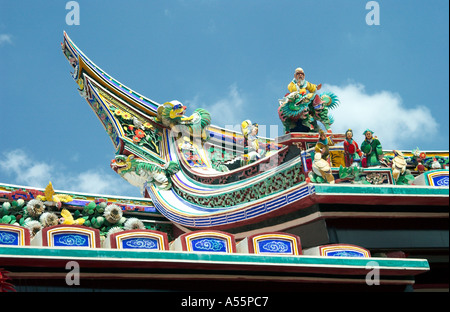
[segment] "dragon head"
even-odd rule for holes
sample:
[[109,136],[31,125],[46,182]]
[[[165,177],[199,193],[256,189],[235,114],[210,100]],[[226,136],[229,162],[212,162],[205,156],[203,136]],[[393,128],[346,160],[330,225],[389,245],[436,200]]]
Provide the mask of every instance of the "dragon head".
[[158,108],[157,113],[157,119],[161,121],[165,126],[169,126],[180,123],[184,117],[184,114],[186,110],[186,106],[182,105],[179,101],[175,101],[167,102],[165,103]]
[[296,121],[300,119],[306,119],[308,116],[308,106],[312,99],[314,95],[313,93],[309,93],[305,95],[300,93],[296,91],[289,94],[284,99],[280,100],[280,105],[278,111],[279,116],[282,121],[288,121],[286,120]]
[[124,156],[126,155],[118,155],[111,161],[110,165],[113,170],[117,173],[120,174],[131,169],[132,165],[132,160],[134,159],[134,155]]
[[[201,108],[197,108],[191,116],[185,117],[186,106],[184,106],[178,101],[174,100],[174,101],[164,103],[164,104],[158,107],[157,114],[155,121],[158,122],[174,131],[176,137],[181,137],[185,135],[189,135],[195,137],[201,137],[205,142],[209,137],[205,130],[211,123],[211,116],[209,112]],[[187,127],[177,127],[181,125]]]
[[172,185],[170,177],[180,170],[179,166],[176,162],[170,161],[163,165],[143,160],[132,155],[127,156],[123,155],[117,155],[111,162],[111,168],[123,178],[131,184],[139,187],[143,190],[145,183],[154,183],[159,189],[169,189]]

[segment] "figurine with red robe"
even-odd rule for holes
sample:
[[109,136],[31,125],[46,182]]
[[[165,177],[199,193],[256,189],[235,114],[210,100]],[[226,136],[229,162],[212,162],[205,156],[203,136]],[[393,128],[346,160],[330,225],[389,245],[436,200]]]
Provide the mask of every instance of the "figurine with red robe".
[[348,129],[345,134],[346,138],[344,142],[344,150],[345,166],[348,167],[355,165],[359,166],[360,160],[361,162],[362,153],[358,145],[354,139],[353,141],[353,133],[351,129]]

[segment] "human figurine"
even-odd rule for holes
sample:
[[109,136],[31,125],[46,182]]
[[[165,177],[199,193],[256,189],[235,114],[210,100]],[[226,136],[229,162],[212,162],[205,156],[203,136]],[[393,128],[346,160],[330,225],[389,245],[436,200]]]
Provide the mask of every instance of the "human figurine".
[[297,91],[301,94],[306,94],[307,92],[306,91],[313,93],[321,89],[322,84],[316,85],[311,83],[305,80],[305,74],[302,68],[296,68],[294,74],[294,78],[288,85],[289,94],[290,93]]
[[332,174],[331,167],[328,161],[328,157],[330,153],[329,150],[329,146],[334,145],[334,143],[331,138],[326,136],[325,132],[321,128],[319,131],[319,139],[315,146],[315,151],[313,160],[312,165],[312,172],[308,175],[313,181],[313,179],[317,181],[317,179],[314,175],[318,176],[328,183],[332,184],[335,182],[334,178]]
[[329,151],[329,146],[333,146],[334,144],[333,140],[329,137],[327,137],[325,132],[321,129],[319,131],[319,139],[315,146],[315,153],[321,153],[321,158],[325,160],[327,160],[330,152]]
[[392,166],[392,172],[394,180],[397,182],[400,176],[405,174],[407,166],[406,159],[405,161],[404,156],[402,152],[397,150],[394,150],[394,159],[393,157],[391,168]]
[[361,161],[362,153],[358,145],[354,139],[353,141],[353,131],[350,129],[348,129],[345,134],[344,149],[345,166],[347,167],[354,166],[359,166]]
[[246,120],[241,123],[241,128],[244,138],[244,154],[248,156],[249,160],[257,160],[263,157],[265,152],[264,150],[259,148],[259,143],[257,135],[259,130],[259,127],[257,123],[252,124],[251,120]]
[[380,161],[383,157],[383,153],[381,144],[377,137],[372,137],[374,132],[369,129],[366,129],[363,134],[365,138],[361,145],[361,151],[365,154],[366,158],[366,167],[380,166],[381,165]]
[[312,164],[312,171],[318,176],[322,177],[326,182],[330,184],[334,184],[336,182],[332,173],[330,164],[326,160],[322,158],[322,156],[320,152],[316,152],[314,156],[314,160]]

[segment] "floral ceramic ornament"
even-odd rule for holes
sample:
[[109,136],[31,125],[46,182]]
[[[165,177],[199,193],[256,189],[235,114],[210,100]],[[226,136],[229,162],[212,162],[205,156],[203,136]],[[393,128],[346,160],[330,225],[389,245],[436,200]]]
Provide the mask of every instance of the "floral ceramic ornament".
[[74,199],[71,196],[63,194],[56,194],[54,190],[51,182],[49,182],[49,183],[45,189],[44,196],[42,195],[38,195],[37,198],[38,199],[46,203],[47,205],[52,206],[56,206],[59,208],[61,207],[63,202],[64,203],[70,202]]
[[120,206],[113,204],[111,204],[106,206],[105,210],[103,215],[108,222],[112,224],[115,224],[122,218],[123,214],[122,210]]
[[62,209],[61,212],[62,219],[61,217],[60,220],[59,220],[61,224],[65,224],[70,225],[74,224],[75,225],[83,225],[86,220],[83,218],[78,218],[75,220],[70,212],[66,209]]

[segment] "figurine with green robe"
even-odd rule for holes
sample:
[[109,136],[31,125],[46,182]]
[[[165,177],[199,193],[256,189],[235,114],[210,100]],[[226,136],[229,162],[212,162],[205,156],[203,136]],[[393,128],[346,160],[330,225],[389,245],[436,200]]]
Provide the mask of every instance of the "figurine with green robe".
[[380,142],[376,137],[372,137],[374,132],[368,129],[364,131],[365,139],[362,143],[361,146],[361,151],[366,155],[366,159],[367,167],[379,166],[381,165],[380,160],[382,159],[383,155],[382,147]]

